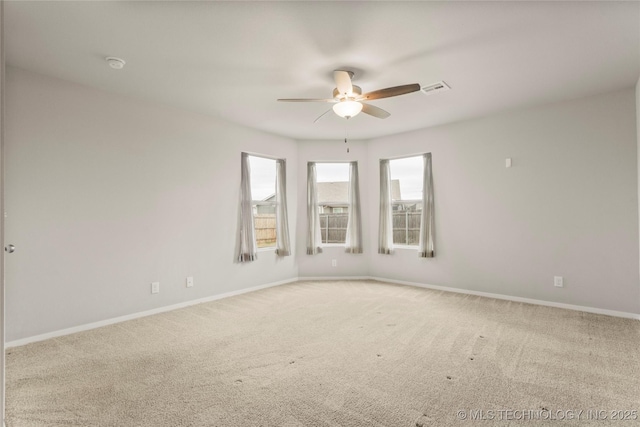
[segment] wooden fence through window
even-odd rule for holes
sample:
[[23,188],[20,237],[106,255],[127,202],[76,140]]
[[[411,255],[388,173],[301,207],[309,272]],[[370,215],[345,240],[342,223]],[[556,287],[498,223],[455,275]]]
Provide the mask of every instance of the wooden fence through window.
[[320,214],[320,225],[322,237],[322,243],[345,243],[346,239],[346,232],[348,220],[348,213],[329,213],[325,214]]
[[401,245],[418,245],[419,241],[420,227],[421,211],[397,211],[393,213],[393,243]]
[[276,218],[275,214],[254,214],[254,223],[256,238],[256,243],[258,248],[271,247],[275,246],[276,240]]
[[[419,245],[419,239],[421,211],[397,211],[393,213],[393,240],[394,244],[405,245]],[[330,213],[326,214],[320,214],[320,221],[322,240],[323,243],[344,243],[346,239],[346,234],[348,219],[348,213]],[[275,246],[276,240],[276,219],[275,214],[254,214],[256,238],[257,247],[260,248]]]

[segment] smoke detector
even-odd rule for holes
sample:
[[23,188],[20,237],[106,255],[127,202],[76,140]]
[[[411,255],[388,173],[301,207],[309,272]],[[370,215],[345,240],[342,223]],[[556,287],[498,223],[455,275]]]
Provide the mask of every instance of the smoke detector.
[[441,92],[443,91],[450,90],[450,87],[443,81],[439,81],[439,82],[429,85],[422,87],[421,90],[424,94],[430,95],[437,92]]
[[111,68],[116,69],[122,69],[126,63],[125,61],[119,58],[115,57],[106,57],[105,59]]

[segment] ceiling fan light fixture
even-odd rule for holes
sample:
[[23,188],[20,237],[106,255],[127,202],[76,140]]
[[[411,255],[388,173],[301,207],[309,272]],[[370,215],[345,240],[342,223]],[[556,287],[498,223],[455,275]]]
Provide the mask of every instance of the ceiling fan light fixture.
[[[282,99],[278,99],[278,101],[291,102],[321,102],[334,103],[332,108],[337,116],[348,119],[357,115],[361,112],[380,119],[385,119],[391,115],[388,112],[364,101],[371,101],[384,98],[394,97],[407,94],[421,90],[421,86],[417,83],[385,88],[369,92],[362,94],[361,88],[352,84],[353,73],[348,71],[340,70],[335,70],[333,73],[336,87],[333,91],[333,98],[327,99],[302,99],[298,98]],[[317,121],[331,110],[328,110],[315,120],[314,123]]]
[[361,112],[363,108],[363,106],[360,102],[349,100],[343,101],[337,103],[333,105],[333,109],[336,114],[341,117],[349,119],[355,116]]

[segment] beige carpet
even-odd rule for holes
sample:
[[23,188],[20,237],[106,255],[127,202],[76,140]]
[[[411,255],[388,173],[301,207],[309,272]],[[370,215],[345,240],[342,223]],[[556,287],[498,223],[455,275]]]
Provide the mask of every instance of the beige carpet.
[[[358,426],[415,426],[602,425],[586,419],[595,415],[613,417],[611,411],[640,411],[640,325],[638,321],[368,281],[333,282],[304,282],[286,285],[12,349],[7,351],[7,427],[48,426]],[[612,423],[623,426],[640,426],[640,420]],[[566,418],[556,423],[529,419]]]

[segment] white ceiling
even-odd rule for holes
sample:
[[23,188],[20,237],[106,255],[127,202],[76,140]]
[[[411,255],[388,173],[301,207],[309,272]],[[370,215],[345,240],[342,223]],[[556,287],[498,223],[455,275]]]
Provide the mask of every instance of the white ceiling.
[[[104,89],[211,115],[254,128],[299,139],[324,139],[343,138],[347,127],[350,138],[366,139],[484,115],[507,109],[552,102],[632,87],[640,74],[640,3],[636,2],[149,2],[37,2],[5,1],[6,60],[9,65]],[[366,91],[410,83],[427,85],[444,79],[453,90],[428,96],[420,92],[371,102],[392,114],[384,121],[362,114],[348,121],[331,114],[314,125],[313,120],[331,106],[323,103],[278,103],[276,98],[329,98],[334,87],[331,75],[334,68],[355,70],[354,82]],[[114,55],[128,61],[123,71],[112,70],[103,59]]]

